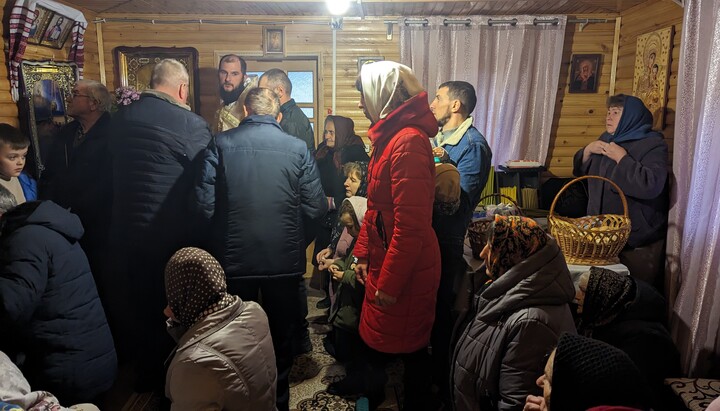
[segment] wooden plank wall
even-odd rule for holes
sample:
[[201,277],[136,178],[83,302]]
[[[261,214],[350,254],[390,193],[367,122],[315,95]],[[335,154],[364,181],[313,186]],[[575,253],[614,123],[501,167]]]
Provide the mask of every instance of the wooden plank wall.
[[672,155],[675,120],[675,111],[677,103],[677,92],[680,50],[681,46],[682,31],[683,9],[670,0],[650,0],[627,11],[622,17],[622,23],[617,74],[616,93],[632,94],[633,86],[635,59],[637,36],[670,26],[674,26],[674,32],[669,75],[669,83],[667,108],[665,120],[665,126],[662,131],[668,144],[670,152],[670,158],[672,162]]
[[[5,51],[0,58],[0,101],[0,122],[8,123],[15,126],[19,126],[18,111],[18,105],[11,99],[7,60],[7,55]],[[92,79],[99,79],[98,48],[95,24],[90,23],[85,33],[85,78]],[[33,45],[28,45],[24,56],[25,60],[47,60],[52,59],[66,62],[71,42],[69,38],[64,49],[55,49]],[[9,17],[14,1],[2,0],[3,11],[2,26],[5,40],[7,43],[7,37]],[[95,19],[95,13],[85,9],[80,9],[84,14],[89,23]],[[67,2],[60,1],[61,3],[68,4]]]
[[[234,17],[224,16],[193,16],[193,18],[210,19],[237,20],[238,24],[217,25],[196,23],[171,25],[146,23],[128,23],[110,22],[103,24],[104,56],[108,86],[115,86],[113,49],[118,46],[194,47],[199,51],[201,115],[210,122],[218,105],[216,51],[234,51],[246,56],[262,56],[262,25],[245,25],[245,19],[258,20],[257,16]],[[392,41],[386,40],[386,28],[381,19],[371,21],[345,22],[344,29],[337,32],[337,114],[353,118],[356,123],[356,131],[365,136],[369,123],[357,106],[359,95],[354,86],[357,73],[357,58],[361,56],[383,56],[387,59],[399,60],[399,42],[397,29]],[[318,21],[322,18],[295,20],[297,24],[285,26],[287,56],[318,56],[320,66],[318,76],[320,93],[319,108],[321,120],[332,106],[332,32],[329,26],[302,24],[305,20]],[[142,15],[141,18],[158,19],[171,19],[188,18],[188,16]],[[284,19],[262,16],[263,21],[281,21]],[[108,18],[123,18],[117,15],[102,15]]]

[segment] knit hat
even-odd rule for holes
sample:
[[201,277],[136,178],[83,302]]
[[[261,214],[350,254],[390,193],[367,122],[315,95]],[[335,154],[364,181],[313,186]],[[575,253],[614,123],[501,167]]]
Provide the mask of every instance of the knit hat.
[[496,215],[488,241],[491,248],[490,256],[487,266],[488,273],[492,279],[496,279],[514,266],[545,246],[547,242],[547,235],[543,230],[533,219],[520,216],[508,216]]
[[636,294],[636,282],[631,276],[618,273],[614,271],[597,267],[591,267],[580,318],[579,329],[583,332],[591,332],[593,328],[610,323],[619,315],[634,301]]
[[434,208],[437,213],[445,215],[451,215],[455,213],[459,207],[461,190],[460,183],[460,175],[456,167],[448,163],[443,163],[436,166],[435,170],[436,174],[435,179],[435,195]]
[[550,409],[561,411],[583,411],[595,406],[606,405],[624,406],[642,409],[649,409],[649,391],[644,378],[633,362],[623,351],[603,342],[573,334],[563,333],[560,337],[555,353],[551,379]]
[[211,314],[231,305],[236,301],[237,297],[227,294],[225,274],[218,261],[207,252],[199,248],[187,247],[179,250],[170,259],[165,270],[165,284],[168,303],[177,321],[187,328],[192,327],[195,323]]

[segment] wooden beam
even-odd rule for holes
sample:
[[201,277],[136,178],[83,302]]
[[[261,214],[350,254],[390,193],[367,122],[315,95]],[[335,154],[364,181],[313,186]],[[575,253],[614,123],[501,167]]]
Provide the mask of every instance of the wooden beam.
[[617,16],[615,26],[614,40],[611,73],[609,92],[609,95],[612,96],[615,94],[616,80],[619,50],[620,36],[621,24],[622,18]]

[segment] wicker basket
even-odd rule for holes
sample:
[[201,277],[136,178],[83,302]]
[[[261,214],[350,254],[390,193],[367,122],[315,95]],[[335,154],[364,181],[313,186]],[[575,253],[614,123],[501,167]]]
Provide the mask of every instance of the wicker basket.
[[[551,235],[556,239],[563,253],[568,264],[589,265],[602,265],[615,264],[619,262],[618,255],[625,245],[630,235],[631,225],[626,198],[622,190],[613,182],[607,178],[589,175],[577,178],[565,184],[555,197],[550,208],[548,218],[548,224]],[[571,185],[582,180],[590,178],[600,179],[612,185],[620,195],[624,210],[624,215],[606,214],[576,218],[561,217],[554,214],[555,205],[563,192]]]
[[[491,219],[487,219],[483,220],[477,220],[470,223],[468,227],[467,234],[474,259],[480,259],[480,254],[482,250],[487,242],[487,231],[490,225],[495,220]],[[503,199],[507,199],[509,203],[513,204],[518,211],[519,215],[523,215],[523,213],[517,202],[510,197],[499,193],[493,193],[482,197],[478,203],[482,204],[485,199],[495,197],[499,200]]]

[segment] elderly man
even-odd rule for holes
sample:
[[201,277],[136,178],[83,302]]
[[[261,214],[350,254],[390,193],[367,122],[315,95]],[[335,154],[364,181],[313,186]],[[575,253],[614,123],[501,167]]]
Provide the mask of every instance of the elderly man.
[[66,113],[75,119],[63,127],[54,141],[49,155],[45,160],[45,169],[41,176],[39,197],[45,200],[51,200],[64,207],[72,210],[81,220],[85,233],[79,242],[86,253],[97,282],[101,284],[102,269],[105,259],[104,254],[107,244],[112,202],[112,171],[108,147],[111,117],[109,112],[112,105],[112,97],[104,85],[94,80],[80,80],[74,85]]
[[308,119],[292,98],[292,84],[286,73],[282,69],[275,68],[267,71],[260,77],[258,86],[271,89],[276,93],[280,101],[282,118],[280,121],[280,125],[285,132],[302,140],[306,143],[308,149],[314,153],[315,147],[314,133],[312,128]]
[[247,76],[247,64],[243,58],[234,54],[229,54],[222,57],[219,64],[218,73],[219,91],[222,102],[222,106],[216,111],[213,131],[217,133],[237,127],[244,116],[242,100],[249,89],[251,84],[257,84]]
[[306,269],[304,229],[301,223],[304,217],[313,219],[321,217],[327,210],[327,203],[316,164],[303,142],[284,132],[277,121],[280,117],[280,101],[273,91],[257,87],[249,92],[245,101],[246,117],[237,128],[217,135],[214,143],[206,149],[204,164],[196,191],[197,202],[205,218],[212,222],[211,252],[225,270],[228,292],[240,296],[241,300],[256,301],[262,294],[262,305],[267,313],[275,352],[278,371],[277,406],[280,411],[288,410],[289,391],[288,378],[293,359],[290,340],[300,307],[297,297],[298,283]]
[[436,308],[436,319],[434,323],[431,340],[433,349],[434,380],[439,385],[441,398],[448,405],[450,400],[449,373],[450,341],[454,319],[452,313],[456,296],[454,285],[464,271],[463,244],[467,228],[489,174],[492,153],[484,137],[472,124],[471,114],[475,107],[477,98],[474,87],[469,83],[462,81],[449,81],[440,85],[430,107],[441,130],[435,139],[433,153],[444,162],[450,162],[456,166],[460,175],[460,204],[458,210],[448,216],[437,212],[433,213],[433,227],[437,235],[441,254],[441,275]]
[[196,230],[192,227],[188,200],[193,184],[194,159],[211,141],[211,134],[207,123],[199,116],[191,112],[187,104],[189,76],[184,66],[176,60],[166,59],[159,62],[153,69],[150,89],[143,92],[139,100],[130,105],[122,107],[115,117],[111,145],[113,156],[113,212],[111,232],[111,267],[118,271],[111,277],[118,280],[112,296],[118,304],[109,304],[127,321],[124,328],[114,330],[115,337],[132,340],[130,358],[139,361],[139,376],[143,378],[136,385],[136,391],[162,390],[164,383],[163,362],[168,355],[173,344],[163,328],[164,289],[163,276],[165,264],[176,250],[195,243]]

